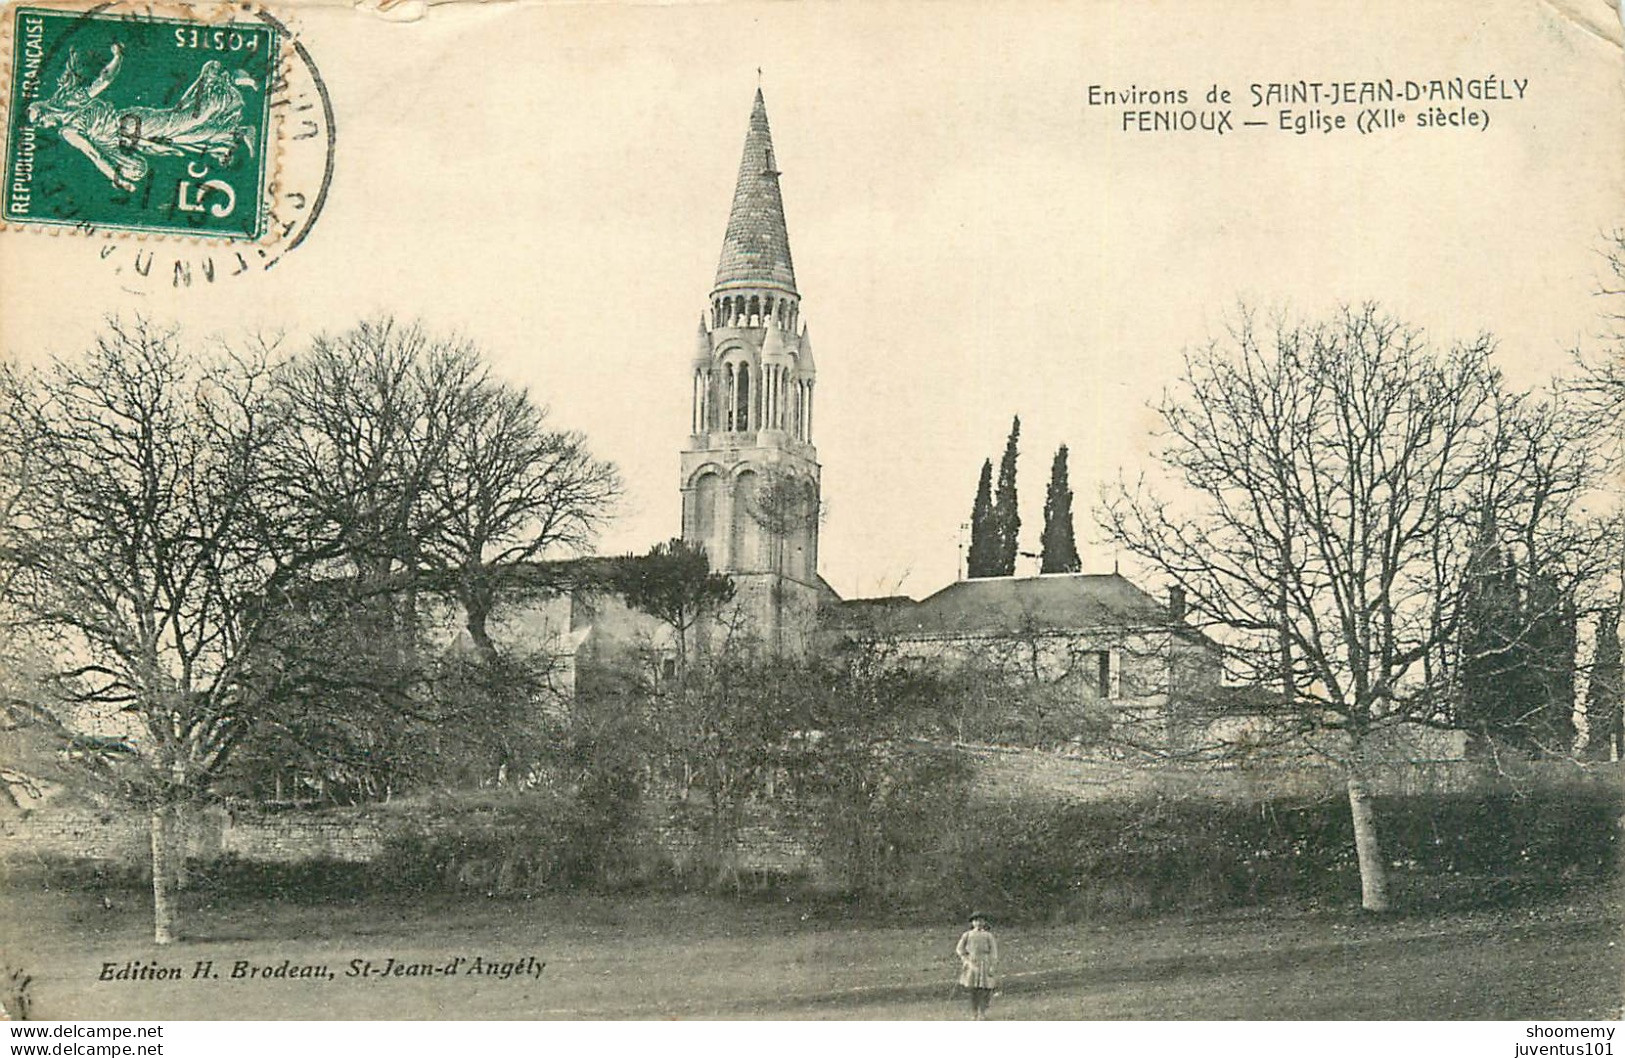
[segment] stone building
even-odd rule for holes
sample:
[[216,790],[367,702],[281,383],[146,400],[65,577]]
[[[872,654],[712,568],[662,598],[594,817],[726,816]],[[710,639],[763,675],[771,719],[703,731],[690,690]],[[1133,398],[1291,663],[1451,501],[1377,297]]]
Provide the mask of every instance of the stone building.
[[[819,642],[886,638],[913,661],[961,665],[973,662],[1028,669],[1084,698],[1134,716],[1155,717],[1164,738],[1171,703],[1184,692],[1218,682],[1220,665],[1217,645],[1186,624],[1179,599],[1162,605],[1121,576],[1077,574],[961,580],[918,602],[905,598],[843,600],[819,575],[820,468],[814,438],[817,369],[795,273],[764,95],[757,89],[714,281],[696,332],[689,368],[690,420],[681,456],[682,538],[705,547],[714,569],[733,577],[737,595],[728,619],[773,651],[800,652]],[[510,610],[504,622],[509,636],[556,644],[570,688],[583,665],[603,663],[630,643],[671,653],[670,631],[601,592],[576,590]]]
[[681,461],[682,537],[704,546],[715,568],[729,573],[736,582],[738,603],[752,628],[776,649],[799,649],[816,623],[817,610],[834,595],[818,575],[820,469],[813,440],[816,372],[811,335],[803,322],[765,102],[757,89],[714,284],[696,334],[691,369],[691,422]]
[[[1028,714],[1047,708],[1055,712],[1049,729],[1034,732],[1036,741],[1087,737],[1116,754],[1139,752],[1162,754],[1188,747],[1203,703],[1219,684],[1222,667],[1219,645],[1186,623],[1182,598],[1177,591],[1163,604],[1118,574],[1065,573],[960,580],[917,602],[904,597],[847,600],[828,612],[826,624],[832,634],[892,651],[905,662],[937,666],[985,681],[1006,697],[1025,697]],[[1028,730],[1029,717],[1007,719],[1006,726],[1018,735]],[[988,699],[982,707],[996,710],[1000,703]]]

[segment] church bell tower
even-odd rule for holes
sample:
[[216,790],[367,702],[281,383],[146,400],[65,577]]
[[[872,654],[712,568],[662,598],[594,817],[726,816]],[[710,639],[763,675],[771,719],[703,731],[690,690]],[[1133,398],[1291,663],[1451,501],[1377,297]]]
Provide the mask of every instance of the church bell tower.
[[730,574],[736,583],[736,599],[753,632],[775,650],[795,649],[810,630],[819,600],[817,552],[820,501],[819,467],[813,442],[815,369],[810,337],[802,319],[765,102],[757,89],[713,289],[696,335],[691,364],[691,426],[681,460],[684,540],[705,546],[713,569]]

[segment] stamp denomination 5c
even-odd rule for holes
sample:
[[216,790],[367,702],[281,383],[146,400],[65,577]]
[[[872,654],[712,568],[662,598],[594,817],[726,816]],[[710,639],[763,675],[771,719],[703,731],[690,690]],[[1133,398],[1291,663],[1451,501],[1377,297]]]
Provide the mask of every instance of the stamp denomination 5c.
[[93,230],[184,234],[220,240],[256,241],[267,234],[276,151],[271,113],[282,45],[277,24],[245,18],[208,23],[189,19],[24,6],[12,9],[12,60],[7,118],[3,218],[8,224],[62,226]]

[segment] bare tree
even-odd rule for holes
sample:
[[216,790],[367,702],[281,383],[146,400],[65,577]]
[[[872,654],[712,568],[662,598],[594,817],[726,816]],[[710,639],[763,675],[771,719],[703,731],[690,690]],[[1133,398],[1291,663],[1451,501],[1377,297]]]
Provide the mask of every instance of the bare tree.
[[866,890],[909,839],[902,834],[918,824],[919,803],[955,793],[944,784],[964,778],[962,761],[919,737],[941,706],[940,679],[905,663],[883,642],[847,643],[834,653],[782,654],[725,614],[717,620],[721,640],[698,652],[688,667],[662,679],[647,665],[624,671],[626,698],[645,697],[636,722],[619,738],[639,748],[659,788],[680,791],[680,800],[696,809],[693,821],[704,863],[718,886],[738,886],[747,828],[754,822],[812,824],[814,840],[853,889]]
[[[1625,469],[1625,227],[1610,232],[1602,251],[1606,272],[1595,293],[1602,299],[1600,348],[1575,351],[1578,373],[1571,387],[1582,409],[1606,436],[1605,457],[1617,483]],[[1625,511],[1620,510],[1620,491],[1614,488],[1610,514],[1604,517],[1598,554],[1605,557],[1605,572],[1598,579],[1598,597],[1592,600],[1598,624],[1596,657],[1589,675],[1585,707],[1588,745],[1592,756],[1618,756],[1625,742],[1621,729],[1617,647],[1625,608]]]
[[434,649],[432,630],[404,629],[397,635],[382,634],[375,619],[378,596],[348,580],[322,580],[289,592],[272,616],[273,626],[246,668],[245,689],[257,726],[220,780],[222,791],[263,799],[328,801],[340,803],[380,800],[414,789],[486,784],[506,776],[521,779],[549,752],[555,732],[548,723],[569,683],[549,643],[528,651],[506,647],[493,657],[457,650]]
[[261,735],[260,752],[285,742],[323,761],[322,772],[359,784],[414,772],[469,745],[468,761],[512,758],[524,742],[515,726],[550,675],[545,658],[493,657],[487,636],[480,669],[420,655],[416,592],[425,573],[439,574],[482,632],[495,570],[584,541],[616,488],[614,471],[587,456],[580,436],[548,431],[528,398],[489,379],[474,349],[388,323],[366,324],[287,362],[262,345],[247,355],[186,350],[173,331],[112,321],[86,358],[0,373],[1,469],[0,579],[8,648],[49,658],[39,690],[7,693],[7,720],[47,734],[112,788],[151,813],[155,939],[173,939],[174,823],[178,807],[210,795],[247,739]]
[[616,468],[591,456],[583,434],[549,428],[546,413],[526,392],[480,375],[474,375],[453,405],[457,411],[443,466],[430,485],[430,508],[438,513],[420,548],[423,561],[464,608],[466,630],[483,658],[491,662],[497,653],[487,626],[504,584],[512,588],[514,569],[535,560],[585,552],[622,489]]
[[424,541],[439,527],[443,515],[434,486],[446,470],[455,432],[462,424],[468,390],[483,373],[477,357],[466,345],[436,340],[416,325],[402,326],[387,318],[368,322],[336,336],[319,335],[304,352],[281,365],[277,373],[278,394],[292,428],[279,457],[277,486],[287,513],[311,539],[334,540],[350,570],[382,590],[393,590],[392,578],[403,570],[415,570]]
[[[524,391],[492,377],[477,346],[384,317],[317,340],[277,370],[277,393],[291,427],[276,471],[286,517],[312,539],[328,541],[340,557],[325,570],[326,580],[281,615],[285,633],[261,660],[261,687],[272,731],[294,752],[277,758],[302,761],[338,787],[367,796],[386,795],[404,782],[445,781],[486,761],[493,777],[534,762],[525,756],[543,741],[537,705],[551,694],[557,667],[544,651],[499,650],[489,626],[500,601],[560,590],[570,577],[552,560],[584,550],[609,513],[620,484],[615,468],[592,457],[581,434],[549,428],[546,411]],[[423,636],[424,616],[440,600],[456,602],[475,657],[435,656]],[[343,708],[311,708],[312,701],[335,703]]]
[[[1203,636],[1177,622],[1146,624],[1144,614],[1125,615],[1122,625],[1081,628],[1055,627],[1024,611],[999,630],[901,641],[907,653],[942,669],[943,721],[957,739],[1056,748],[1063,747],[1107,758],[1196,762],[1226,755],[1221,733],[1207,728],[1222,704],[1214,692],[1221,675],[1216,648]],[[871,648],[884,637],[863,637]]]
[[1592,606],[1609,551],[1606,527],[1588,514],[1584,505],[1603,464],[1596,423],[1577,413],[1562,388],[1548,393],[1496,394],[1485,427],[1489,455],[1473,499],[1480,520],[1454,614],[1442,609],[1436,617],[1452,634],[1441,636],[1441,651],[1423,659],[1429,685],[1448,684],[1439,697],[1450,709],[1447,720],[1473,733],[1481,749],[1497,742],[1548,754],[1570,755],[1575,747],[1577,621],[1581,609]]
[[112,321],[86,358],[5,375],[0,403],[25,442],[29,464],[0,545],[0,565],[8,582],[6,614],[11,632],[34,643],[52,661],[43,681],[49,693],[9,701],[10,716],[57,736],[66,753],[96,767],[108,784],[150,812],[155,941],[167,944],[174,936],[172,831],[176,809],[206,793],[252,726],[242,695],[244,671],[266,628],[267,604],[326,555],[264,507],[272,452],[284,441],[286,425],[273,399],[264,357],[194,357],[183,351],[173,331]]
[[949,671],[944,687],[949,707],[957,713],[956,734],[962,739],[970,735],[981,741],[1020,743],[1035,747],[1072,743],[1096,749],[1118,748],[1112,737],[1132,727],[1130,714],[1111,698],[1109,651],[1074,632],[1045,627],[1026,613],[1011,627],[992,634],[957,637],[932,659]]
[[719,621],[720,642],[700,654],[670,681],[662,681],[654,707],[661,717],[653,733],[665,742],[659,755],[680,769],[684,796],[695,795],[704,808],[701,838],[707,864],[717,884],[739,884],[741,834],[750,808],[764,796],[781,766],[790,739],[798,728],[794,680],[787,677],[795,664],[758,642],[737,622]]
[[945,825],[968,798],[971,767],[965,756],[931,738],[919,737],[939,722],[945,688],[940,672],[904,663],[889,641],[851,642],[829,653],[813,653],[781,663],[778,675],[791,696],[791,735],[784,740],[780,769],[785,785],[776,806],[785,817],[803,822],[817,850],[847,893],[860,897],[906,886],[921,857],[943,842]]
[[1581,371],[1575,388],[1586,400],[1599,422],[1612,425],[1616,455],[1625,455],[1625,228],[1619,228],[1610,234],[1602,251],[1607,271],[1596,292],[1605,302],[1601,314],[1604,326],[1601,350],[1576,353]]
[[1450,683],[1461,659],[1453,655],[1464,585],[1488,509],[1509,525],[1546,526],[1549,512],[1518,511],[1531,473],[1510,424],[1530,421],[1522,401],[1507,394],[1492,363],[1488,337],[1444,350],[1370,305],[1315,324],[1278,324],[1265,336],[1245,311],[1228,340],[1187,354],[1184,378],[1157,406],[1166,431],[1160,461],[1184,487],[1178,503],[1159,498],[1144,482],[1108,493],[1100,514],[1112,538],[1184,591],[1194,619],[1222,630],[1231,664],[1243,682],[1273,688],[1297,719],[1305,738],[1344,769],[1361,873],[1363,906],[1374,911],[1388,908],[1387,884],[1369,792],[1375,735],[1403,723],[1450,723]]
[[353,575],[384,597],[391,624],[411,627],[417,589],[425,584],[448,593],[462,606],[467,630],[482,658],[495,659],[496,649],[487,626],[502,587],[519,584],[512,574],[527,562],[581,552],[588,546],[621,490],[615,467],[592,457],[582,434],[549,428],[546,411],[525,392],[491,377],[478,349],[469,342],[432,336],[421,327],[383,318],[317,341],[279,373],[280,389],[296,429],[282,477],[293,509],[309,520],[310,534],[342,543]]

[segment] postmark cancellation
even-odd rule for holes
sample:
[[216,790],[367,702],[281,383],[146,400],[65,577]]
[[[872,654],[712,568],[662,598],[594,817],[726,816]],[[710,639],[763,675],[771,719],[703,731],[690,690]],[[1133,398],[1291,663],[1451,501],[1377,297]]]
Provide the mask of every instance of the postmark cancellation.
[[334,138],[331,103],[308,52],[283,21],[251,5],[76,5],[46,3],[12,5],[4,14],[6,73],[4,188],[0,192],[0,214],[7,229],[73,230],[110,239],[129,235],[219,244],[245,268],[267,265],[302,239],[320,211],[331,176]]

